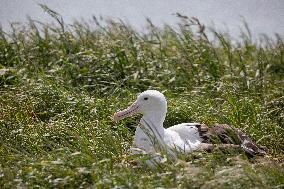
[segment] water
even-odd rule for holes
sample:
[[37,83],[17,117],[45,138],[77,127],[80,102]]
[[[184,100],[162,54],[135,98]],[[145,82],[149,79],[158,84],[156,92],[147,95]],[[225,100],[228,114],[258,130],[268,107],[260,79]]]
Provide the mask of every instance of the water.
[[284,0],[240,0],[236,1],[230,0],[180,0],[178,1],[170,0],[83,0],[30,0],[0,0],[0,23],[5,30],[9,30],[9,23],[17,21],[26,23],[28,15],[37,20],[51,22],[52,19],[38,6],[38,3],[46,4],[47,6],[61,14],[67,23],[72,23],[74,19],[78,20],[83,19],[92,23],[92,15],[99,16],[106,18],[119,18],[132,25],[139,30],[144,30],[146,23],[145,18],[150,18],[155,25],[161,26],[166,23],[174,26],[178,22],[178,18],[173,14],[178,12],[184,15],[197,17],[208,26],[215,26],[218,30],[227,31],[235,37],[239,36],[240,27],[243,27],[243,19],[245,19],[255,37],[263,33],[272,36],[276,33],[284,35]]

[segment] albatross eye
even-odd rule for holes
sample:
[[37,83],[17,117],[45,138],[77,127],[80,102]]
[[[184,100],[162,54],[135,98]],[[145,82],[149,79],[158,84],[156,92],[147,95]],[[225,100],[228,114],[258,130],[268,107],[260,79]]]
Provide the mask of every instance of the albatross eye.
[[148,100],[148,97],[145,97],[144,100]]

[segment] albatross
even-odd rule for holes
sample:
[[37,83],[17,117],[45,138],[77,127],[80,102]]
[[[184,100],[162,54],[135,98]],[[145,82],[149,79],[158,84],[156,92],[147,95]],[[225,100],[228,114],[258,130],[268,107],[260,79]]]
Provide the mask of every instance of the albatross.
[[182,123],[165,129],[163,126],[167,112],[167,102],[165,97],[161,92],[154,90],[147,90],[138,95],[137,100],[126,109],[115,113],[113,119],[115,122],[138,113],[143,115],[137,128],[136,128],[134,140],[134,147],[144,151],[145,152],[150,154],[157,153],[161,150],[165,150],[170,153],[177,152],[187,154],[197,150],[201,150],[212,151],[217,148],[237,148],[241,149],[249,156],[264,155],[266,150],[264,146],[257,145],[247,134],[238,129],[226,124],[217,124],[210,126],[199,123]]

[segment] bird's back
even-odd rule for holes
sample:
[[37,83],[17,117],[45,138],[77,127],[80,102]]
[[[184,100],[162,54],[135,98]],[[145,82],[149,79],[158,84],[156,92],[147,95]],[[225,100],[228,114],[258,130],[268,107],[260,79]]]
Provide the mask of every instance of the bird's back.
[[166,129],[166,133],[172,140],[171,142],[175,144],[177,146],[181,148],[184,148],[185,151],[190,152],[197,149],[202,142],[204,140],[200,137],[198,129],[196,126],[197,125],[201,125],[197,123],[183,123],[181,124],[175,125]]

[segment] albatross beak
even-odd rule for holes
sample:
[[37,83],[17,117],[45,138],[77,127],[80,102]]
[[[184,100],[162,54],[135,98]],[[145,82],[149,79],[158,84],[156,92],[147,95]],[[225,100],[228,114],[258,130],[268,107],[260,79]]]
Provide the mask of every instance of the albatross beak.
[[115,113],[113,117],[113,121],[117,122],[118,121],[124,118],[129,117],[135,114],[136,113],[137,113],[139,107],[137,102],[136,100],[133,104],[126,109]]

